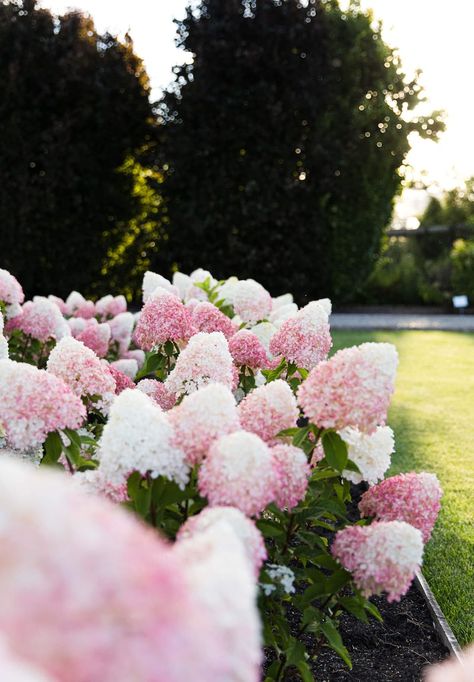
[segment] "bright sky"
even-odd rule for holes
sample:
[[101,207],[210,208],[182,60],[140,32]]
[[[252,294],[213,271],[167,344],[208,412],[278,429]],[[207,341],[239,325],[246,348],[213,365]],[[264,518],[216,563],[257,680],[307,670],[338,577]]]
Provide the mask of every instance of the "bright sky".
[[[474,0],[452,0],[447,4],[438,0],[362,0],[363,6],[372,8],[376,17],[384,21],[384,34],[388,42],[399,49],[406,71],[411,72],[418,67],[423,70],[423,81],[429,100],[429,107],[447,111],[447,131],[438,144],[428,141],[414,141],[409,160],[414,167],[417,175],[425,173],[427,180],[441,186],[450,186],[470,175],[474,175],[474,136],[471,131],[474,105],[474,90],[471,85],[474,65],[474,53],[472,47],[472,32],[474,24]],[[134,40],[136,52],[143,58],[156,96],[172,79],[171,67],[185,60],[185,55],[174,46],[175,27],[172,19],[182,17],[188,0],[41,0],[41,4],[59,13],[73,6],[90,13],[100,31],[108,30],[121,36],[128,30]]]

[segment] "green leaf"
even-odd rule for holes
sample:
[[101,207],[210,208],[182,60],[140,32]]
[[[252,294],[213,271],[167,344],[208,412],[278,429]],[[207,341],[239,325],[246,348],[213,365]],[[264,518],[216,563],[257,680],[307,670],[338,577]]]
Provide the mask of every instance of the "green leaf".
[[376,606],[372,603],[370,601],[366,600],[364,607],[368,612],[380,622],[383,622],[383,618],[380,612]]
[[131,500],[135,500],[136,496],[137,496],[138,490],[141,484],[142,476],[139,472],[135,471],[128,477],[127,484],[127,490],[128,496]]
[[58,460],[61,454],[63,445],[60,437],[57,432],[50,432],[44,444],[44,455],[41,462],[42,464],[51,465],[55,464]]
[[330,646],[342,659],[351,670],[352,668],[352,664],[349,653],[344,645],[340,634],[332,620],[327,617],[320,625],[321,630]]
[[312,561],[316,565],[329,569],[339,569],[339,563],[328,554],[321,553],[313,557]]
[[318,470],[318,467],[316,467],[311,477],[311,481],[315,481],[332,478],[338,477],[339,474],[331,469],[326,469]]
[[310,426],[304,426],[306,427],[302,427],[298,428],[298,432],[293,438],[293,445],[296,447],[301,447],[302,444],[306,439],[311,429]]
[[277,434],[277,437],[292,437],[296,435],[299,431],[299,427],[293,427],[291,428],[285,429],[281,431]]
[[80,450],[81,446],[81,438],[79,434],[75,430],[69,429],[68,430],[67,428],[62,430],[72,443],[74,443]]
[[172,342],[168,340],[164,345],[164,349],[167,356],[172,356],[174,352],[174,346]]
[[77,468],[82,465],[81,464],[82,459],[81,454],[80,447],[73,442],[71,442],[69,446],[64,446],[64,450],[67,457],[72,464]]
[[364,623],[368,623],[368,618],[366,613],[364,609],[359,600],[355,597],[340,597],[337,602],[349,613],[353,615]]
[[349,653],[343,643],[342,638],[337,628],[329,617],[320,624],[321,631],[325,637],[329,645],[342,659],[352,671],[352,662]]
[[325,457],[329,465],[338,472],[342,472],[345,468],[348,461],[348,454],[347,445],[337,433],[332,431],[324,432],[322,439],[322,442],[325,454]]
[[303,682],[314,682],[315,679],[306,661],[300,660],[296,666],[302,678]]
[[257,525],[258,529],[262,532],[265,537],[280,537],[285,535],[285,530],[280,526],[276,523],[266,519],[267,520],[259,520],[256,525]]
[[288,647],[285,652],[286,656],[286,666],[297,666],[298,662],[305,660],[305,655],[306,651],[303,643],[295,638],[290,636],[290,643]]
[[351,574],[343,569],[339,569],[326,579],[326,584],[328,593],[337,593],[340,589],[351,581]]

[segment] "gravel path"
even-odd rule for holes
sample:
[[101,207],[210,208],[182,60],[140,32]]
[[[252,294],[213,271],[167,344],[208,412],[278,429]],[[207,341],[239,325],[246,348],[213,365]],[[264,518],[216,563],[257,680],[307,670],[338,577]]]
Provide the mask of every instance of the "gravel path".
[[377,314],[333,313],[330,319],[331,327],[335,329],[360,329],[369,330],[373,329],[386,330],[442,330],[474,332],[474,315],[430,315],[408,314]]

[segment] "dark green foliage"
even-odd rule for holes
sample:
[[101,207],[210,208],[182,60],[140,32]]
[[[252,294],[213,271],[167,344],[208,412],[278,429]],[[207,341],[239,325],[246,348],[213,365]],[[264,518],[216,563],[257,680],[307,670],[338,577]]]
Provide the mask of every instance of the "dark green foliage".
[[151,112],[148,100],[148,81],[141,61],[134,55],[131,42],[121,43],[113,36],[97,34],[90,19],[75,12],[56,19],[47,10],[37,9],[34,0],[0,3],[0,164],[2,181],[0,187],[0,228],[1,266],[15,274],[30,294],[65,294],[73,288],[87,290],[99,279],[106,252],[122,241],[128,223],[140,209],[137,197],[132,195],[133,179],[132,174],[119,171],[126,159],[145,144],[151,129]]
[[164,272],[175,264],[186,272],[198,266],[209,268],[217,278],[232,274],[255,277],[275,293],[292,290],[301,301],[308,297],[331,295],[338,300],[348,298],[369,273],[400,182],[399,169],[408,150],[407,134],[414,130],[433,138],[442,126],[435,118],[408,122],[400,116],[413,108],[421,97],[417,82],[407,82],[396,55],[382,40],[379,30],[355,3],[344,13],[335,0],[311,0],[305,8],[296,0],[204,1],[179,24],[179,44],[194,55],[194,63],[177,69],[174,87],[164,96],[158,108],[160,117],[158,162],[165,175],[163,191],[169,225],[168,247],[157,256],[154,265]]

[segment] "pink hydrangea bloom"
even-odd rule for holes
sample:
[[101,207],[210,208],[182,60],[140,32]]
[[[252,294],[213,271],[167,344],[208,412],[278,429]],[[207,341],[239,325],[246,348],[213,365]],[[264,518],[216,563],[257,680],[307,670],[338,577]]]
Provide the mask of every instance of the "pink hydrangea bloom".
[[48,298],[51,302],[56,304],[60,310],[63,315],[67,315],[67,307],[65,301],[61,298],[54,295],[49,295]]
[[215,440],[224,435],[240,429],[240,423],[234,396],[228,388],[221,384],[211,384],[185,397],[179,406],[170,411],[169,416],[175,430],[175,444],[186,453],[187,462],[192,466],[202,460]]
[[312,455],[310,462],[310,466],[314,468],[325,456],[324,450],[322,444],[319,442],[314,449]]
[[441,506],[442,491],[438,480],[435,474],[423,473],[418,474],[414,472],[391,477],[372,487],[364,493],[359,504],[359,508],[362,516],[371,516],[382,521],[405,521],[421,531],[425,543],[429,540]]
[[6,339],[3,335],[4,323],[3,316],[0,312],[0,359],[7,359],[9,354],[8,343]]
[[251,279],[241,280],[235,284],[232,294],[233,305],[235,312],[244,322],[254,324],[269,317],[272,308],[272,299],[268,291],[257,282]]
[[145,354],[143,350],[139,349],[132,349],[125,352],[121,354],[121,358],[126,359],[132,359],[136,360],[138,368],[140,369],[143,367],[145,360]]
[[150,351],[155,347],[163,344],[170,340],[176,342],[186,340],[192,335],[194,330],[192,325],[190,313],[177,296],[164,290],[160,290],[149,297],[143,308],[135,330],[134,338],[137,344],[144,350]]
[[189,518],[181,527],[177,537],[178,541],[190,538],[222,522],[230,525],[237,536],[240,540],[256,576],[257,577],[263,564],[267,557],[267,553],[263,536],[256,526],[254,521],[250,519],[238,509],[234,507],[214,506],[216,507],[206,507],[198,514]]
[[61,340],[52,351],[48,359],[47,368],[49,372],[63,379],[72,389],[76,395],[85,396],[101,396],[101,402],[96,405],[100,409],[107,411],[115,394],[115,381],[106,362],[99,359],[92,350],[88,348],[82,343],[71,337],[67,337]]
[[338,351],[332,358],[317,365],[298,389],[298,400],[307,417],[319,427],[341,429],[347,426],[352,426],[369,433],[374,432],[377,426],[385,423],[387,411],[394,388],[394,383],[398,358],[394,345],[383,343],[366,343]]
[[285,429],[295,427],[299,412],[295,398],[288,384],[282,380],[277,380],[253,390],[244,398],[238,407],[242,428],[257,434],[262,439],[272,444],[280,442],[276,437],[279,432]]
[[0,360],[0,431],[4,430],[8,444],[17,449],[33,448],[43,443],[50,432],[66,428],[76,429],[82,424],[86,415],[85,408],[82,402],[70,389],[63,380],[31,365],[7,360]]
[[114,368],[127,375],[130,379],[134,380],[138,372],[138,365],[137,361],[133,358],[127,359],[121,358],[118,360],[116,360],[110,363],[110,366]]
[[276,470],[278,483],[275,488],[275,504],[281,509],[286,509],[290,510],[303,500],[306,494],[311,469],[304,453],[300,448],[285,444],[279,444],[271,448],[271,453],[275,470]]
[[168,390],[177,395],[189,394],[211,383],[221,383],[231,389],[234,385],[235,381],[234,367],[226,339],[221,332],[213,332],[209,334],[200,332],[191,338],[188,344],[177,358],[176,365],[169,375],[165,383]]
[[109,370],[115,382],[115,394],[118,395],[124,390],[128,388],[132,389],[136,388],[135,382],[123,372],[118,369],[111,364],[109,367]]
[[423,551],[423,542],[421,532],[409,524],[399,521],[375,522],[368,526],[348,526],[337,533],[331,549],[333,556],[338,559],[344,568],[351,573],[356,584],[366,597],[386,591],[388,602],[398,601],[408,590],[416,572],[421,566]]
[[332,345],[332,341],[329,329],[328,315],[324,306],[317,301],[312,301],[298,312],[295,316],[290,317],[284,321],[278,331],[272,338],[270,344],[270,350],[272,354],[285,357],[288,361],[308,370],[312,369],[321,361],[326,359]]
[[199,489],[202,495],[207,498],[211,506],[235,506],[249,516],[258,516],[273,499],[276,481],[276,474],[273,467],[270,449],[259,437],[254,434],[243,431],[238,431],[222,437],[213,443],[199,471],[198,478]]
[[42,342],[52,339],[59,339],[70,335],[70,330],[68,325],[56,304],[43,297],[37,297],[32,301],[26,302],[22,307],[21,314],[14,318],[10,319],[6,326],[6,331],[10,332],[14,329],[19,329],[25,334]]
[[8,305],[19,306],[24,300],[24,295],[22,287],[15,277],[6,270],[0,268],[0,301]]
[[[241,542],[231,525],[221,520],[205,530],[175,544],[174,549],[186,571],[191,588],[205,611],[211,610],[218,631],[214,647],[223,652],[226,669],[220,677],[210,678],[208,682],[258,682],[261,678],[261,669],[262,655],[259,616],[256,604],[257,588],[255,578]],[[195,680],[193,675],[189,680]]]
[[200,301],[191,310],[193,323],[197,331],[208,332],[206,333],[217,332],[222,332],[227,339],[231,338],[238,328],[236,324],[223,313],[214,305],[206,301]]
[[162,276],[151,271],[147,271],[144,275],[142,285],[143,302],[145,303],[159,287],[179,297],[179,291],[171,282]]
[[152,379],[143,379],[136,384],[136,388],[149,396],[158,405],[165,411],[171,410],[176,403],[177,399],[176,395],[168,391],[164,383],[160,381]]
[[109,348],[109,344],[111,337],[111,331],[109,325],[103,323],[99,324],[95,319],[87,322],[85,329],[76,336],[76,338],[89,348],[95,352],[98,357],[106,357]]
[[241,366],[247,366],[254,369],[267,368],[269,364],[269,360],[265,348],[257,336],[251,330],[242,329],[232,336],[229,342],[229,350],[236,365]]
[[96,314],[95,306],[94,302],[90,300],[86,300],[74,310],[74,316],[79,317],[86,320],[94,318]]
[[[32,468],[15,462],[0,461],[0,496],[2,500],[2,518],[0,538],[4,559],[0,564],[0,629],[7,634],[11,647],[19,657],[49,674],[57,682],[129,682],[133,681],[169,682],[225,680],[227,651],[218,646],[221,624],[216,613],[193,590],[183,561],[153,530],[147,529],[130,514],[97,497],[84,494],[61,474]],[[214,589],[209,583],[206,594],[212,602]]]
[[424,682],[472,682],[474,679],[474,643],[462,651],[462,661],[459,661],[454,655],[440,664],[430,666],[424,669]]
[[[122,355],[128,351],[132,338],[133,331],[135,324],[135,320],[134,315],[130,312],[122,312],[113,318],[108,320],[107,323],[110,328],[112,341],[116,341],[119,347],[120,354]],[[143,354],[143,349],[139,351]]]

